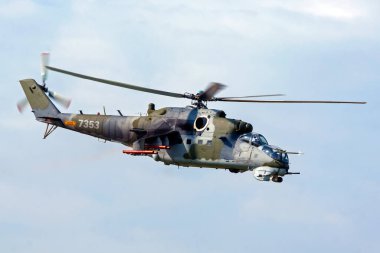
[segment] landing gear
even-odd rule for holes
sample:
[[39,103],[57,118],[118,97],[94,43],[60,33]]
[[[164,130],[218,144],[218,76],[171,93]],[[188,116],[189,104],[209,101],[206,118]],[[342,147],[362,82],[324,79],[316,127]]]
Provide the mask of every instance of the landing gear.
[[273,178],[272,176],[272,181],[277,183],[281,183],[283,180],[283,178],[282,177],[274,176]]
[[241,171],[238,169],[230,169],[228,170],[232,173],[238,173]]

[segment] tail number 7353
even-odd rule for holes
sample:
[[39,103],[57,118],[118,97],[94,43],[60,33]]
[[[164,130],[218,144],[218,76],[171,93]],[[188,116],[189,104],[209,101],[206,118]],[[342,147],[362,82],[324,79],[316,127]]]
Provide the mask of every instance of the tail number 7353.
[[79,122],[79,127],[82,128],[99,129],[100,124],[99,121],[88,120],[84,120],[80,119],[78,120]]

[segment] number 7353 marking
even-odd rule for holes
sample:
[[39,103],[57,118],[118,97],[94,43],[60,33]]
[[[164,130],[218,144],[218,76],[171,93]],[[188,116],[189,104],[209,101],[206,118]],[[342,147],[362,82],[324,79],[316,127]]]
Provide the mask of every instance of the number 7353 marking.
[[88,120],[84,120],[80,119],[78,120],[79,122],[79,127],[83,128],[98,129],[99,129],[100,124],[99,121]]

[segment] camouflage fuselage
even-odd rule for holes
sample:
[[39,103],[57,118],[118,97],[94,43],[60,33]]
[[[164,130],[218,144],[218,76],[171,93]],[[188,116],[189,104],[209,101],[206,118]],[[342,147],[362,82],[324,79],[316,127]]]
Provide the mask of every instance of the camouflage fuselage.
[[191,107],[181,108],[171,107],[157,110],[151,105],[146,116],[118,116],[59,113],[60,123],[55,123],[62,127],[109,141],[118,142],[137,150],[143,150],[146,145],[166,145],[171,149],[162,149],[152,156],[157,161],[161,161],[168,165],[171,164],[183,166],[230,169],[236,172],[241,172],[263,166],[282,167],[281,163],[271,158],[261,150],[254,146],[239,140],[239,136],[252,130],[252,125],[243,121],[226,118],[223,111],[208,109],[200,109]]

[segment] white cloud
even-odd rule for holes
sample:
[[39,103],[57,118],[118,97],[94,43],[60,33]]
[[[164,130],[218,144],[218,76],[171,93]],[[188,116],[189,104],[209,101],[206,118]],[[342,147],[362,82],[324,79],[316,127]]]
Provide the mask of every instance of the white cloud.
[[10,0],[8,1],[3,2],[5,3],[0,3],[0,19],[1,17],[10,18],[21,18],[25,16],[30,16],[35,14],[38,10],[38,5],[34,2],[31,0]]
[[358,4],[357,2],[351,1],[336,0],[334,1],[319,0],[301,1],[281,1],[273,0],[271,1],[265,1],[262,5],[271,8],[279,8],[302,14],[315,16],[319,17],[337,19],[337,20],[346,21],[357,18],[366,16],[367,14],[365,7],[367,7],[365,3]]
[[312,199],[305,193],[301,193],[288,185],[287,186],[281,185],[283,189],[280,195],[276,190],[277,187],[273,187],[267,191],[260,189],[256,195],[246,200],[241,209],[240,212],[242,219],[252,223],[261,222],[272,222],[288,224],[317,225],[324,225],[333,226],[337,225],[349,228],[351,227],[349,218],[337,210],[334,210],[323,202],[315,199],[315,195]]
[[311,6],[307,7],[306,6],[302,9],[306,12],[317,16],[333,18],[341,20],[347,20],[356,18],[361,17],[365,15],[365,13],[359,9],[352,7],[342,7],[335,4],[329,3],[324,3],[318,2]]
[[48,224],[57,223],[64,223],[74,218],[79,219],[78,216],[83,215],[85,210],[89,210],[92,208],[98,208],[89,198],[82,196],[77,192],[71,192],[65,189],[60,190],[54,189],[42,189],[38,187],[15,185],[2,181],[0,187],[0,222],[7,222],[22,223],[38,225],[34,223],[37,219],[40,223]]

